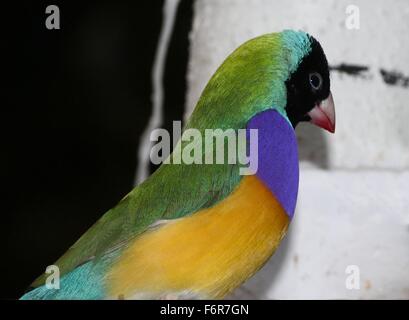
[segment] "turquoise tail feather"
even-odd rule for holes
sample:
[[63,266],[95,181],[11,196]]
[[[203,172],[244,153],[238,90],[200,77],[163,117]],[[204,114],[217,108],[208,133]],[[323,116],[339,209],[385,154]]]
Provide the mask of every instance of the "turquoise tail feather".
[[47,288],[46,285],[36,288],[22,296],[20,300],[78,300],[85,299],[89,300],[104,299],[105,295],[103,284],[102,274],[98,272],[92,262],[89,262],[75,269],[71,272],[60,278],[60,289]]
[[113,297],[108,297],[105,289],[106,273],[114,262],[120,253],[120,249],[119,251],[112,252],[106,255],[87,262],[68,273],[63,275],[60,280],[60,289],[56,289],[48,288],[44,285],[36,288],[28,292],[21,297],[20,300],[101,300]]

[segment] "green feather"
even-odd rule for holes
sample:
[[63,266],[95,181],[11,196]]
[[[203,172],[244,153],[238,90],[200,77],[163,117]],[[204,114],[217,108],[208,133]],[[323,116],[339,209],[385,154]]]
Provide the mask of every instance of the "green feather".
[[[131,240],[147,230],[150,225],[161,219],[174,219],[192,214],[203,208],[210,207],[228,196],[241,180],[238,165],[223,164],[203,165],[163,164],[152,176],[132,191],[94,225],[55,263],[60,269],[61,274],[66,274],[88,261],[98,264],[105,257],[119,255],[111,253],[121,251]],[[275,108],[288,120],[285,110],[286,100],[286,91],[285,82],[309,49],[308,35],[302,32],[286,31],[264,35],[246,42],[233,52],[218,69],[207,85],[186,127],[199,129],[203,134],[205,129],[236,129],[245,128],[247,123],[255,114],[270,108]],[[34,287],[44,285],[45,275],[40,277],[33,283]],[[187,145],[183,142],[182,149]]]

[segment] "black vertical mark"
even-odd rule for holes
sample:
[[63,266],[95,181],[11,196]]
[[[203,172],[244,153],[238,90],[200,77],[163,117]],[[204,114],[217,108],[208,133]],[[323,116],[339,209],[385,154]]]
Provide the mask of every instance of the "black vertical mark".
[[[166,57],[164,76],[164,103],[163,107],[164,117],[164,122],[163,127],[171,133],[173,121],[180,121],[183,119],[185,102],[185,96],[187,88],[187,71],[189,56],[189,36],[192,26],[194,1],[190,0],[181,0],[178,7],[177,13],[175,18],[175,22]],[[157,169],[157,165],[151,164],[151,173]]]

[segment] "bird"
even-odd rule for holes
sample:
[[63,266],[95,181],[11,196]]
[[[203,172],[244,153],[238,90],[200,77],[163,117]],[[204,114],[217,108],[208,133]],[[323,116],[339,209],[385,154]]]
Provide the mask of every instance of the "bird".
[[[329,68],[326,56],[319,42],[305,31],[284,30],[259,36],[244,42],[226,58],[207,83],[184,129],[194,128],[202,132],[207,129],[233,129],[258,130],[257,167],[255,174],[241,175],[239,163],[189,164],[163,164],[149,177],[131,191],[82,235],[55,263],[60,273],[59,290],[46,285],[47,274],[40,275],[21,298],[22,300],[113,299],[223,299],[256,273],[273,255],[284,237],[293,218],[297,200],[299,180],[299,161],[295,127],[302,122],[309,122],[332,133],[335,133],[335,108],[330,86]],[[182,150],[187,144],[180,141]]]

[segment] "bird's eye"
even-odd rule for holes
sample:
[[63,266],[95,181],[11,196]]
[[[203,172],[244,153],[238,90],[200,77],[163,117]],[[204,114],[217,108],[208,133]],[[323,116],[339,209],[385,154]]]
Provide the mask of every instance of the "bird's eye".
[[315,72],[314,72],[309,74],[309,80],[311,88],[315,91],[319,90],[321,88],[323,80],[322,81],[322,77],[319,73]]

